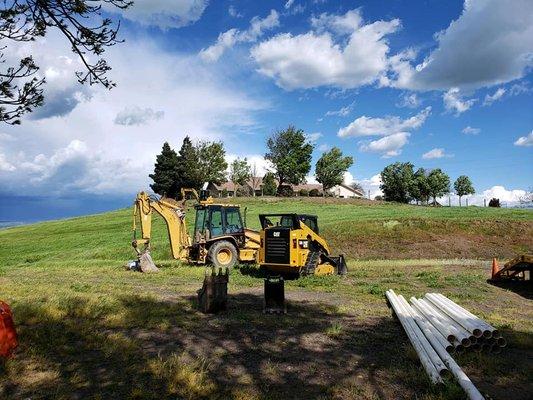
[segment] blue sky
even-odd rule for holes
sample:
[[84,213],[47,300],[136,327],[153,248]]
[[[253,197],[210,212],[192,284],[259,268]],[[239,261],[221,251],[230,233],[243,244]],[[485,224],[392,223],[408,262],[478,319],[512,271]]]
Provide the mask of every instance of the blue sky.
[[268,165],[262,160],[268,135],[291,124],[305,131],[315,146],[314,162],[324,150],[337,146],[356,160],[345,180],[359,180],[372,196],[379,194],[379,172],[390,162],[405,161],[428,168],[441,167],[453,180],[462,173],[471,176],[477,193],[470,201],[482,205],[483,198],[498,197],[511,204],[533,185],[533,78],[533,3],[526,1],[503,2],[495,0],[444,1],[325,1],[315,0],[269,1],[137,0],[133,8],[118,14],[109,5],[105,12],[122,20],[121,35],[125,42],[105,52],[118,86],[110,92],[77,84],[74,74],[80,64],[59,35],[53,32],[34,44],[25,43],[8,49],[7,56],[34,55],[47,79],[46,105],[24,120],[22,126],[0,126],[0,220],[38,220],[102,211],[128,205],[136,191],[147,188],[154,159],[165,139],[178,149],[185,133],[198,140],[223,140],[230,160],[236,157],[247,157],[263,171]]

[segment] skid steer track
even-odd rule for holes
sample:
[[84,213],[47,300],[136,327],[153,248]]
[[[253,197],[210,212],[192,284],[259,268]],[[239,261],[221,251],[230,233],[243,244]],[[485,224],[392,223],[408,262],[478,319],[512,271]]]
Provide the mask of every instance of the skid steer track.
[[308,255],[304,266],[301,273],[303,276],[308,275],[314,275],[316,267],[318,266],[320,260],[321,252],[319,251],[311,251]]

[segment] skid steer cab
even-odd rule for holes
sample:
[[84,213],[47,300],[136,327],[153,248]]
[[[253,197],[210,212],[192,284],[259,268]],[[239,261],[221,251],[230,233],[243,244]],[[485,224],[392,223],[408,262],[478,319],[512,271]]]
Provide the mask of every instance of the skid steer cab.
[[258,260],[260,266],[273,273],[307,275],[326,275],[337,274],[344,275],[348,272],[343,255],[333,257],[325,239],[319,235],[317,216],[302,214],[289,213],[287,214],[261,214],[259,217],[262,228],[260,232],[260,245]]

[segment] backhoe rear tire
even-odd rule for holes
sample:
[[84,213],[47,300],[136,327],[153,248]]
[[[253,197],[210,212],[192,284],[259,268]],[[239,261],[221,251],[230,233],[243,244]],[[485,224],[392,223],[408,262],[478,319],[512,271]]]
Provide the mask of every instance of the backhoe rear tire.
[[210,263],[217,268],[233,268],[237,264],[238,260],[238,255],[237,250],[234,245],[230,242],[225,240],[220,241],[215,243],[209,248],[208,254],[208,258]]

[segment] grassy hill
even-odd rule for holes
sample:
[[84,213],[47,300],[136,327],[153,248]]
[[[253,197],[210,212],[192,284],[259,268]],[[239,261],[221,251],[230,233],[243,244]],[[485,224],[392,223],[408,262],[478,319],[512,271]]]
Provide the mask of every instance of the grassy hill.
[[242,266],[231,273],[229,311],[221,315],[205,316],[195,308],[196,290],[200,288],[205,269],[181,265],[171,259],[165,227],[157,217],[154,223],[153,258],[163,268],[159,274],[146,275],[123,270],[123,263],[134,256],[131,247],[131,209],[102,214],[0,230],[0,297],[13,306],[21,344],[15,358],[0,366],[0,398],[121,398],[144,399],[207,398],[264,399],[317,398],[328,399],[461,399],[465,396],[453,381],[440,388],[431,387],[399,324],[391,316],[382,295],[388,287],[409,297],[435,290],[451,297],[502,330],[510,345],[499,355],[472,354],[459,356],[457,360],[482,391],[495,398],[527,399],[533,388],[531,359],[533,355],[533,310],[530,294],[517,293],[485,283],[490,269],[488,261],[493,255],[504,257],[533,248],[533,212],[526,210],[471,208],[429,208],[350,200],[298,199],[236,199],[247,211],[248,226],[257,228],[260,212],[296,212],[318,214],[322,233],[336,250],[348,255],[349,273],[347,277],[304,278],[286,283],[289,312],[285,317],[262,315],[262,274],[255,266]]

